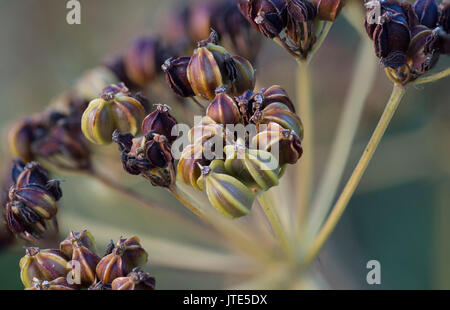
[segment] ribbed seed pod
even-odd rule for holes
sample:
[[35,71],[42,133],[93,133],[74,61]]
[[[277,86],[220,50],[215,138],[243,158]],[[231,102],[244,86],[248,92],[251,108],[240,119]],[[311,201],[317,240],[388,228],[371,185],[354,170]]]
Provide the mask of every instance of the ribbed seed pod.
[[278,149],[280,166],[284,166],[286,164],[295,164],[303,154],[303,150],[300,138],[292,131],[284,128],[276,123],[269,123],[266,130],[260,132],[255,136],[253,138],[249,147],[270,152],[276,148]]
[[122,132],[129,132],[136,136],[140,128],[140,125],[145,116],[145,110],[140,102],[134,98],[130,96],[127,88],[122,84],[117,87],[112,86],[105,88],[101,98],[96,99],[90,102],[88,107],[83,114],[81,125],[84,135],[92,142],[98,144],[108,144],[112,142],[112,135],[115,130]]
[[[210,167],[202,167],[202,175],[198,182],[200,187],[205,190],[211,205],[220,213],[226,217],[232,219],[241,217],[249,214],[255,197],[254,193],[244,184],[236,178],[229,175],[213,171]],[[221,161],[213,161],[214,164]]]
[[140,266],[144,266],[147,262],[148,256],[147,252],[141,247],[139,238],[135,236],[127,239],[120,239],[117,244],[113,245],[112,247],[111,253],[103,257],[98,264],[96,268],[96,272],[98,280],[105,284],[111,284],[114,279],[127,276],[133,269]]
[[253,91],[256,82],[254,69],[252,65],[248,60],[243,57],[237,56],[233,56],[232,58],[234,62],[237,72],[235,80],[232,83],[230,88],[229,93],[234,96],[238,96],[242,95],[245,91],[250,90],[248,91]]
[[51,281],[41,280],[34,278],[29,288],[26,288],[26,290],[78,290],[78,286],[74,285],[68,283],[65,277],[60,277],[56,279]]
[[411,41],[407,56],[408,56],[408,65],[411,69],[412,75],[413,73],[412,80],[432,69],[437,62],[439,58],[439,53],[425,50],[429,41],[434,36],[433,31],[426,27],[422,25],[418,25],[411,30]]
[[68,262],[61,251],[52,249],[41,250],[37,248],[26,248],[26,255],[20,260],[19,265],[21,270],[20,277],[25,287],[30,287],[34,278],[41,280],[52,281],[61,277],[65,277],[70,270],[68,266]]
[[239,0],[238,5],[241,12],[254,27],[265,36],[271,39],[279,35],[282,30],[286,27],[286,0]]
[[60,244],[60,250],[68,256],[66,257],[70,257],[72,262],[78,262],[80,266],[80,276],[81,284],[87,287],[91,285],[95,282],[96,278],[96,274],[95,270],[98,263],[101,259],[95,253],[95,242],[91,234],[85,230],[81,232],[77,233],[71,232],[69,236]]
[[166,82],[170,87],[178,96],[185,97],[191,97],[196,96],[189,82],[187,74],[187,70],[190,59],[190,57],[179,57],[177,58],[171,58],[166,60],[162,66],[162,68],[165,73]]
[[206,47],[200,47],[195,50],[189,62],[187,72],[188,80],[195,94],[205,99],[212,100],[215,96],[215,90],[220,86],[224,85],[225,82],[222,76],[220,65],[215,58],[213,53]]
[[148,140],[146,136],[146,139],[144,149],[145,153],[145,157],[151,166],[158,168],[166,168],[168,165],[173,163],[173,157],[171,151],[171,145],[169,141],[165,136],[156,134],[151,134],[151,136]]
[[201,144],[192,144],[185,147],[178,162],[177,171],[177,177],[184,183],[191,186],[196,189],[201,190],[197,184],[197,180],[201,175],[201,171],[200,166],[204,166],[210,163],[204,158],[203,153],[203,148]]
[[439,15],[439,9],[437,4],[435,0],[416,0],[414,4],[414,10],[418,18],[419,23],[429,28],[434,29],[438,23]]
[[28,185],[16,188],[11,188],[9,195],[10,200],[23,205],[27,207],[43,219],[47,220],[52,218],[57,213],[57,209],[55,197],[45,188],[41,185],[35,184],[28,184]]
[[127,276],[125,277],[116,278],[112,283],[112,290],[154,290],[156,283],[155,278],[149,274],[141,271],[138,269],[136,269]]
[[172,130],[175,125],[177,125],[177,120],[169,113],[170,107],[166,105],[158,104],[156,110],[151,113],[143,120],[142,125],[142,132],[145,136],[151,132],[161,135],[164,135],[171,143],[177,139],[177,136],[172,136]]
[[215,98],[209,105],[206,111],[206,115],[208,116],[217,123],[224,125],[231,124],[236,124],[240,122],[240,113],[238,108],[232,97],[231,97],[225,93],[225,88],[221,87],[217,89]]
[[285,104],[274,102],[276,103],[272,103],[260,111],[256,111],[252,118],[258,128],[260,132],[259,125],[263,124],[267,126],[269,123],[273,122],[278,124],[284,128],[293,131],[303,140],[303,127],[302,123],[300,119],[295,113],[291,112],[289,108]]
[[262,89],[259,93],[253,95],[250,100],[254,103],[251,104],[256,108],[263,109],[269,105],[275,102],[282,103],[288,107],[291,112],[295,113],[295,107],[289,97],[287,93],[283,88],[278,85],[274,85],[266,89]]
[[244,146],[234,145],[225,146],[226,159],[224,165],[227,172],[235,176],[249,186],[257,185],[259,189],[266,191],[272,187],[278,185],[279,181],[280,166],[277,159],[269,152],[261,150],[247,149]]
[[68,257],[72,257],[74,252],[74,248],[75,246],[79,247],[80,246],[84,247],[93,252],[97,251],[96,250],[96,246],[95,241],[91,233],[86,230],[79,232],[70,232],[69,236],[60,243],[60,250]]

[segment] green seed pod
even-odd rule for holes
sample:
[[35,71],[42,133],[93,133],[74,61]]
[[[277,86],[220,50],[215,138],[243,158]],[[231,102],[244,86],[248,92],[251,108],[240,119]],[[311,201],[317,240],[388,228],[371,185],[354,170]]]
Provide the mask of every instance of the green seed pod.
[[[209,167],[202,167],[202,176],[197,183],[204,189],[212,206],[220,213],[226,217],[232,219],[241,217],[249,214],[256,195],[244,184],[236,178],[218,171],[223,164],[223,161],[221,165],[219,161],[214,161],[213,169]],[[216,164],[219,167],[214,167]]]
[[34,278],[30,287],[25,289],[28,290],[78,290],[78,287],[74,285],[68,283],[65,277],[61,277],[52,281],[40,280],[36,278]]
[[156,282],[154,277],[147,273],[143,272],[138,269],[134,269],[127,277],[123,277],[117,278],[112,282],[112,290],[155,290],[155,286]]
[[229,93],[234,96],[239,96],[243,94],[246,90],[253,91],[256,81],[255,76],[255,72],[251,63],[246,59],[242,57],[238,56],[233,56],[232,58],[234,62],[237,72],[235,80],[232,83]]
[[207,109],[206,114],[208,116],[217,123],[224,125],[231,124],[236,124],[240,122],[240,114],[239,109],[232,97],[231,97],[225,93],[226,89],[223,87],[219,87],[216,91],[216,95],[214,99],[210,104]]
[[118,243],[114,245],[110,253],[103,257],[98,264],[96,268],[96,272],[98,280],[105,284],[111,284],[114,279],[128,275],[134,268],[145,265],[147,263],[148,255],[146,251],[141,247],[139,238],[135,236],[127,239],[119,239]]
[[52,281],[60,277],[65,277],[70,270],[68,263],[63,253],[59,250],[51,249],[41,250],[38,248],[26,248],[26,255],[20,260],[19,264],[21,271],[20,275],[22,282],[26,288],[30,287],[34,278],[41,280]]
[[102,97],[94,100],[90,102],[88,107],[83,114],[82,118],[81,127],[84,134],[91,142],[104,145],[112,142],[112,135],[115,130],[122,132],[129,132],[135,136],[139,131],[140,125],[145,116],[145,110],[141,103],[130,95],[129,90],[122,84],[117,85],[112,85],[104,89]]
[[95,270],[98,263],[101,259],[95,253],[95,242],[92,236],[88,231],[84,230],[84,231],[77,233],[71,232],[69,236],[60,244],[60,248],[62,252],[72,259],[71,260],[79,263],[81,268],[80,272],[81,272],[80,276],[81,284],[84,286],[89,286],[95,282],[96,278],[96,274]]
[[278,185],[280,169],[277,159],[269,152],[261,150],[248,150],[243,146],[235,145],[229,145],[225,146],[225,151],[226,155],[225,166],[227,172],[234,175],[244,182],[248,186],[252,187],[256,184],[261,189],[265,191],[274,186]]
[[301,121],[299,117],[289,109],[289,107],[282,103],[275,102],[270,104],[262,110],[256,111],[251,120],[259,127],[260,124],[264,124],[266,125],[272,122],[276,123],[283,127],[284,129],[288,129],[295,132],[302,140],[303,138],[303,126]]

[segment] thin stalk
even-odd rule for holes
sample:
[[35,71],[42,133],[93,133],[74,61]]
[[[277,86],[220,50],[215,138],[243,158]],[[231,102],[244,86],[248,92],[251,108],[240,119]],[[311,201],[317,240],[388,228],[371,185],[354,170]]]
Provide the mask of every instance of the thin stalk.
[[[196,206],[202,204],[202,198],[198,197],[192,197],[180,188],[177,185],[174,196],[190,210],[195,210],[200,214],[200,218],[213,227],[218,232],[230,241],[232,246],[236,247],[246,254],[266,261],[271,259],[271,257],[259,240],[255,238],[253,233],[244,227],[240,227],[237,223],[226,219],[213,210],[210,210],[209,206],[201,207]],[[191,201],[195,199],[195,204]]]
[[417,80],[410,83],[412,85],[420,85],[437,81],[437,80],[450,76],[450,67],[438,73],[428,76],[417,79]]
[[344,107],[336,132],[336,134],[324,172],[316,194],[311,205],[311,213],[308,222],[307,234],[306,239],[312,238],[316,235],[323,223],[331,207],[339,187],[358,127],[366,100],[369,94],[376,77],[377,68],[377,64],[373,59],[373,49],[372,42],[366,36],[361,38],[362,42],[359,49],[359,54],[352,80],[350,90],[345,101]]
[[320,32],[316,42],[311,50],[308,55],[307,64],[309,64],[312,60],[319,49],[328,35],[328,34],[332,27],[333,23],[334,22],[324,22],[324,24]]
[[310,264],[317,255],[333,231],[346,208],[373,156],[387,128],[405,93],[405,91],[403,87],[399,85],[394,85],[393,91],[384,111],[374,132],[365,150],[351,176],[343,190],[338,200],[334,206],[329,216],[305,258],[305,264]]
[[274,204],[273,202],[267,194],[268,193],[262,192],[258,197],[258,201],[264,212],[272,228],[275,235],[279,241],[285,253],[288,257],[292,257],[292,244],[289,239],[280,219]]
[[173,187],[168,188],[169,192],[184,206],[193,213],[199,217],[203,219],[204,215],[204,213],[197,207],[189,202],[185,195],[181,192],[180,192],[178,187],[175,185],[171,186]]
[[114,182],[111,177],[106,176],[94,169],[89,169],[84,173],[90,177],[96,180],[105,186],[145,206],[152,208],[162,208],[162,206],[155,202],[145,197],[126,187],[121,184]]
[[302,120],[304,131],[304,136],[302,142],[302,144],[304,151],[303,155],[296,167],[296,186],[297,216],[296,216],[298,229],[303,229],[308,206],[310,201],[313,184],[314,168],[314,132],[313,111],[311,93],[311,86],[309,65],[306,63],[299,63],[297,74],[297,103],[298,113]]

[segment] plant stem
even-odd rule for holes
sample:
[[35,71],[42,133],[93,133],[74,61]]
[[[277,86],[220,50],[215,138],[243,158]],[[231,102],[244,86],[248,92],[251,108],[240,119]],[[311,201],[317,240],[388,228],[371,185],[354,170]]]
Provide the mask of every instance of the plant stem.
[[309,65],[306,63],[299,63],[297,74],[297,101],[298,115],[301,117],[304,129],[304,136],[302,142],[302,144],[304,151],[303,155],[296,168],[296,189],[297,212],[296,221],[298,229],[303,229],[308,206],[310,201],[311,193],[313,184],[314,168],[314,133],[313,110],[311,96],[311,86]]
[[204,215],[202,211],[197,207],[190,203],[183,193],[181,193],[176,185],[171,186],[173,187],[168,188],[169,192],[184,206],[193,213],[199,217],[203,219]]
[[326,38],[333,25],[333,22],[324,22],[323,28],[322,28],[317,40],[312,49],[309,53],[308,56],[307,64],[309,64],[312,60],[314,56],[321,46]]
[[118,183],[114,182],[111,178],[100,173],[96,170],[91,168],[84,173],[101,183],[107,187],[128,197],[141,204],[151,208],[162,208],[162,206],[155,202],[133,191]]
[[[250,231],[246,230],[245,227],[241,227],[236,223],[224,218],[213,210],[210,210],[206,207],[197,207],[191,202],[192,198],[178,186],[176,184],[175,187],[170,190],[179,201],[186,207],[193,212],[199,215],[199,217],[230,241],[232,245],[239,248],[243,252],[254,257],[258,257],[262,260],[270,260],[270,256],[258,240],[254,238],[254,234]],[[202,204],[202,199],[198,197],[195,197],[197,204]]]
[[258,201],[272,227],[274,233],[279,241],[287,256],[290,257],[292,256],[292,245],[283,226],[278,214],[276,210],[273,202],[267,194],[268,193],[262,192],[258,197]]
[[403,87],[399,85],[394,85],[393,91],[384,111],[374,132],[364,152],[352,174],[324,225],[318,235],[305,259],[305,264],[310,264],[317,255],[331,234],[337,224],[356,189],[357,186],[369,164],[394,114],[398,107],[400,102],[406,92]]
[[417,80],[410,83],[412,85],[419,85],[434,82],[445,77],[450,76],[450,67],[438,73],[428,76],[417,79]]
[[337,130],[327,163],[319,186],[311,205],[311,213],[308,222],[307,234],[306,239],[314,238],[322,225],[332,205],[333,200],[336,195],[351,150],[352,144],[358,128],[364,105],[375,80],[377,69],[377,65],[373,58],[373,43],[365,36],[361,38],[362,42],[359,49],[359,55],[351,84],[351,88],[345,101],[344,107]]

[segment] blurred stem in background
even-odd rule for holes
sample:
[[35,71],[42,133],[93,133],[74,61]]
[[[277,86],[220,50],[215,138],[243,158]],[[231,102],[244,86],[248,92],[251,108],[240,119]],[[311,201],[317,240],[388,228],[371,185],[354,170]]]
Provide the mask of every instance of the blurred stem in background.
[[403,86],[395,84],[390,98],[375,130],[365,150],[351,176],[341,194],[338,200],[334,206],[329,216],[305,258],[305,264],[311,263],[323,246],[336,226],[346,208],[373,156],[387,128],[405,93],[405,90]]
[[364,19],[362,10],[354,6],[349,6],[343,13],[350,24],[354,26],[360,37],[360,48],[359,46],[356,65],[350,86],[350,90],[345,101],[343,111],[339,122],[325,169],[317,191],[311,205],[311,213],[309,217],[306,236],[306,240],[311,240],[316,236],[326,217],[331,207],[338,190],[350,153],[352,146],[361,118],[364,106],[375,81],[377,70],[377,63],[374,59],[372,41],[368,39],[363,28],[358,27],[357,21]]
[[295,183],[298,188],[296,192],[297,210],[297,214],[294,218],[295,222],[294,231],[298,232],[303,230],[308,211],[308,207],[311,199],[312,189],[314,182],[314,116],[312,100],[312,90],[310,64],[315,55],[322,45],[329,33],[333,24],[332,22],[322,22],[321,29],[318,35],[317,42],[315,43],[306,60],[296,57],[298,65],[296,76],[297,90],[297,106],[299,115],[301,115],[304,131],[304,137],[302,141],[302,145],[305,150],[302,161],[297,165],[296,172],[296,178]]

